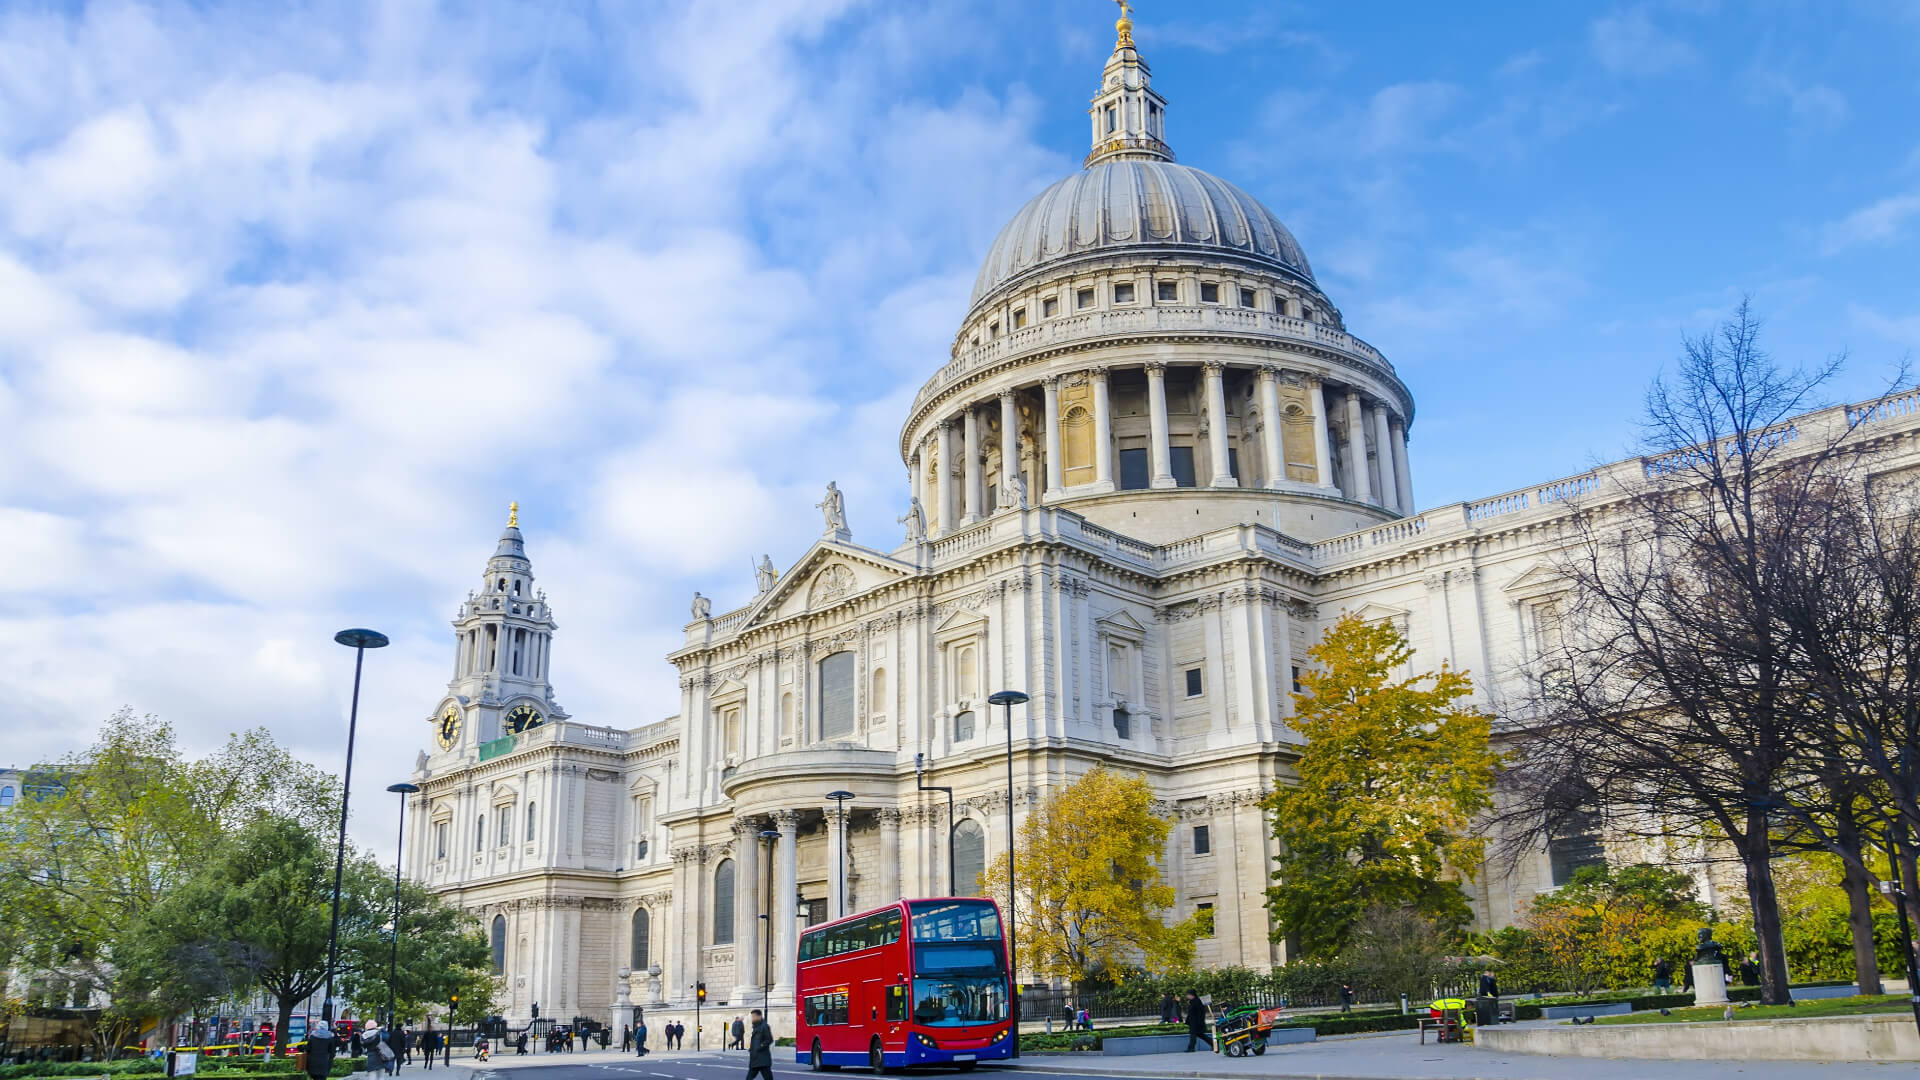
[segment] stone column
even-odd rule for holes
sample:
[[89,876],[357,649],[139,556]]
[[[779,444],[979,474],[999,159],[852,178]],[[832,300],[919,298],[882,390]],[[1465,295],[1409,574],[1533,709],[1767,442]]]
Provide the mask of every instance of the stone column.
[[797,829],[799,813],[789,810],[775,811],[771,819],[781,835],[776,843],[772,929],[774,943],[775,997],[783,993],[790,1002],[794,992],[794,958],[798,931],[797,920]]
[[1111,472],[1111,425],[1109,405],[1108,370],[1103,366],[1090,369],[1094,393],[1095,444],[1094,449],[1095,481],[1100,491],[1112,491],[1114,487]]
[[1348,494],[1350,498],[1364,503],[1372,501],[1365,444],[1363,406],[1359,392],[1350,389],[1346,394],[1347,416],[1347,435],[1350,481]]
[[1323,382],[1316,377],[1310,380],[1315,442],[1316,466],[1316,482],[1321,488],[1334,488],[1333,460],[1331,451],[1325,389]]
[[1377,458],[1380,474],[1379,502],[1384,508],[1405,512],[1398,504],[1398,487],[1394,474],[1387,409],[1382,402],[1372,409]]
[[[922,485],[922,456],[919,446],[916,445],[908,461],[910,496],[921,503],[923,509],[927,514],[931,514],[931,508],[926,505],[925,492]],[[928,529],[932,527],[928,521]]]
[[1266,488],[1277,489],[1286,477],[1286,468],[1278,394],[1278,370],[1271,366],[1265,366],[1260,369],[1258,387],[1262,424],[1262,440],[1267,473]]
[[901,811],[897,808],[887,807],[879,810],[877,815],[880,833],[880,893],[869,906],[892,902],[901,898],[900,826],[902,819]]
[[952,531],[955,525],[954,504],[954,481],[955,444],[952,419],[944,419],[939,422],[939,434],[937,486],[937,505],[935,512],[938,534],[944,534]]
[[1412,515],[1415,511],[1407,452],[1407,439],[1401,419],[1396,415],[1389,418],[1389,433],[1400,509],[1403,514]]
[[1223,381],[1223,365],[1219,362],[1208,362],[1204,365],[1207,415],[1209,426],[1209,440],[1212,471],[1210,487],[1237,487],[1237,481],[1231,473],[1226,425],[1227,420]]
[[978,410],[970,404],[964,413],[964,503],[963,524],[973,524],[981,518],[982,478],[980,464],[981,449]]
[[735,988],[731,1000],[744,1001],[757,996],[762,982],[760,923],[759,916],[762,898],[762,888],[759,879],[761,856],[759,837],[760,822],[756,819],[739,819],[731,826],[735,864],[734,933]]
[[1001,424],[1000,441],[1002,460],[1002,471],[1000,483],[1000,503],[1011,508],[1018,506],[1015,481],[1019,470],[1019,444],[1014,389],[1000,391],[999,398]]
[[1043,381],[1045,404],[1045,469],[1046,473],[1044,499],[1050,500],[1059,496],[1062,491],[1061,441],[1058,392],[1059,376],[1047,376]]
[[1166,397],[1164,380],[1166,368],[1165,363],[1153,362],[1145,366],[1148,379],[1150,414],[1150,488],[1171,488],[1178,485],[1170,470],[1170,456]]
[[823,809],[826,817],[828,846],[825,868],[828,879],[828,919],[836,919],[847,913],[845,909],[845,878],[848,870],[845,843],[845,823],[840,809],[829,807]]

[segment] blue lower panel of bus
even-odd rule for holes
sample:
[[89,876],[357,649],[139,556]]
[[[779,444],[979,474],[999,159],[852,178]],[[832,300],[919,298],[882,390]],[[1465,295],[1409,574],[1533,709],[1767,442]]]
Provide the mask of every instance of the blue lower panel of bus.
[[[896,1068],[914,1065],[933,1065],[972,1061],[1006,1060],[1011,1058],[1012,1036],[1007,1037],[982,1047],[951,1050],[925,1046],[910,1036],[905,1052],[887,1051],[882,1054],[886,1067]],[[864,1067],[870,1064],[867,1052],[822,1051],[822,1063],[827,1065]],[[810,1048],[796,1048],[796,1063],[810,1064]]]

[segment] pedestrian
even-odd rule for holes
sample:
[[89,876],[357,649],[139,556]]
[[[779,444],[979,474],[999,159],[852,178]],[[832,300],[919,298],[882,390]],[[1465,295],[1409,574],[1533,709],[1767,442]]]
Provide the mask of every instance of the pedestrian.
[[1694,990],[1695,986],[1693,974],[1693,966],[1689,964],[1683,967],[1683,984],[1682,988],[1683,992],[1689,992]]
[[684,1032],[684,1022],[675,1020],[670,1027],[671,1037],[670,1048],[679,1049],[683,1048]]
[[1340,987],[1339,996],[1342,1013],[1351,1013],[1355,998],[1355,994],[1349,982],[1343,982]]
[[1160,1008],[1160,1022],[1164,1025],[1169,1025],[1178,1022],[1178,1003],[1171,991],[1167,991],[1163,996]]
[[1666,957],[1661,957],[1655,963],[1653,969],[1653,986],[1656,991],[1663,993],[1671,992],[1673,966],[1672,961]]
[[349,1056],[356,1059],[365,1055],[363,1033],[357,1028],[352,1031],[349,1043]]
[[648,1029],[642,1014],[636,1021],[635,1028],[635,1041],[637,1050],[636,1057],[644,1057],[648,1052],[646,1044],[648,1033]]
[[396,1020],[391,1025],[390,1029],[392,1033],[391,1046],[395,1053],[393,1071],[397,1075],[401,1066],[409,1062],[411,1058],[411,1042],[410,1035],[401,1023]]
[[1496,1003],[1500,995],[1496,978],[1490,970],[1482,970],[1478,980],[1478,996],[1495,999]]
[[748,1047],[748,1063],[747,1080],[773,1080],[771,1065],[774,1036],[760,1009],[753,1009],[751,1013],[752,1022],[751,1043]]
[[732,1022],[731,1028],[732,1044],[733,1048],[745,1049],[746,1026],[742,1018],[736,1016]]
[[623,1053],[630,1052],[632,1044],[632,1029],[630,1025],[622,1024],[622,1030],[620,1051]]
[[325,1080],[329,1077],[340,1042],[325,1021],[321,1021],[309,1032],[306,1043],[306,1072],[310,1080]]
[[442,1045],[440,1033],[431,1027],[431,1020],[426,1031],[421,1035],[421,1043],[426,1069],[431,1070],[434,1066],[436,1057]]
[[364,1067],[369,1073],[384,1072],[384,1055],[380,1029],[377,1024],[370,1024],[361,1035],[361,1042],[365,1057]]
[[527,1056],[528,1050],[527,1051],[529,1037],[527,1031],[522,1030],[515,1039],[514,1043],[516,1050],[516,1056]]
[[1759,966],[1749,957],[1742,960],[1739,966],[1741,981],[1748,985],[1758,986],[1761,980],[1761,974]]
[[1214,1042],[1208,1031],[1208,1020],[1206,1008],[1195,991],[1189,991],[1185,1017],[1189,1038],[1186,1052],[1193,1052],[1196,1041],[1204,1041],[1211,1052],[1214,1048]]

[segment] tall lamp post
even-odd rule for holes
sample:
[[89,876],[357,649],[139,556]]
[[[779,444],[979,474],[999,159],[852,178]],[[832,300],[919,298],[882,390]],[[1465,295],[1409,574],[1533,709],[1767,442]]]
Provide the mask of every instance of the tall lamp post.
[[773,887],[773,856],[774,844],[781,834],[775,829],[763,829],[758,834],[766,849],[766,874],[765,905],[759,917],[763,924],[762,936],[763,966],[763,1008],[770,1010],[770,964],[773,947],[772,934],[774,930],[771,903]]
[[989,704],[1004,706],[1007,747],[1008,811],[1007,823],[1008,863],[1008,970],[1010,986],[1010,1024],[1013,1041],[1011,1057],[1019,1058],[1020,998],[1017,981],[1016,935],[1017,922],[1015,876],[1015,857],[1013,732],[1011,720],[1012,705],[1027,703],[1030,699],[1028,694],[1015,690],[1002,690],[988,697]]
[[334,978],[337,966],[338,931],[342,880],[344,867],[344,849],[352,775],[352,761],[357,722],[357,706],[364,654],[367,649],[386,647],[390,641],[385,635],[371,629],[353,628],[338,632],[334,637],[335,642],[356,649],[355,673],[350,710],[349,730],[336,856],[336,868],[332,896],[326,985],[321,1018],[330,1025],[334,1018]]
[[843,789],[828,793],[826,797],[836,802],[837,808],[836,814],[839,825],[835,856],[836,860],[837,904],[835,919],[845,916],[846,895],[845,858],[846,836],[846,817],[844,807],[845,801],[855,798],[854,793]]
[[404,830],[407,796],[421,790],[419,786],[405,782],[389,785],[386,791],[400,795],[400,821],[396,851],[396,865],[393,900],[393,937],[390,957],[389,994],[387,1021],[390,1027],[395,1023],[396,1003],[397,951],[399,932],[401,871],[404,849]]
[[923,791],[940,791],[946,794],[949,807],[949,829],[946,841],[949,869],[949,896],[959,896],[957,885],[953,847],[953,836],[955,809],[954,790],[951,786],[931,785],[925,784],[925,754],[916,752],[915,760],[917,789]]

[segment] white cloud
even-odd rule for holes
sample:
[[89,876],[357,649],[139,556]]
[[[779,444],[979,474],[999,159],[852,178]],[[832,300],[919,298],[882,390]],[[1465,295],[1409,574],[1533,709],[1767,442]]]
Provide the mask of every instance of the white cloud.
[[1899,237],[1909,221],[1920,215],[1920,191],[1912,191],[1883,198],[1848,215],[1839,221],[1831,223],[1823,229],[1823,253],[1831,255],[1858,246],[1886,243]]
[[1686,41],[1656,26],[1647,8],[1637,6],[1594,19],[1589,28],[1589,41],[1596,59],[1609,71],[1619,75],[1642,76],[1660,75],[1697,61],[1697,53]]

